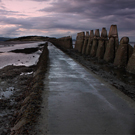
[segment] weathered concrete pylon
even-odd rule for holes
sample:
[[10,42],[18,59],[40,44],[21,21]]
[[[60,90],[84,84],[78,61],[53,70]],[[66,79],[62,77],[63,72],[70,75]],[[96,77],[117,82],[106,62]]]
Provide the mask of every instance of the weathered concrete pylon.
[[99,29],[97,29],[96,28],[94,37],[96,38],[100,37]]
[[77,36],[75,45],[75,49],[79,51],[77,52],[80,52],[81,54],[83,45],[84,44],[85,34],[84,32],[79,32],[81,33],[77,33]]
[[130,44],[129,46],[129,38],[127,37],[122,37],[120,41],[120,44],[116,53],[115,59],[114,62],[114,66],[121,67],[126,67],[127,64],[129,59],[131,56],[133,52],[133,48]]
[[128,53],[128,48],[129,38],[127,37],[123,37],[120,42],[120,44],[116,53],[116,55],[114,61],[114,66],[121,67],[126,67],[128,59],[128,55],[127,57]]
[[96,28],[95,33],[92,46],[90,54],[91,57],[95,57],[96,55],[97,50],[98,46],[98,41],[100,37],[99,29],[97,29]]
[[111,25],[108,37],[111,38],[111,37],[115,38],[118,37],[117,25]]
[[82,54],[86,54],[86,50],[88,42],[89,36],[89,31],[86,31],[86,34],[83,46],[82,50]]
[[127,66],[127,71],[131,73],[135,74],[135,44],[134,47],[132,55],[129,59]]
[[91,50],[92,45],[94,36],[94,34],[93,30],[90,30],[90,33],[87,46],[86,51],[86,55],[89,55]]
[[104,56],[104,60],[107,62],[113,62],[115,57],[116,52],[119,45],[118,37],[117,26],[118,25],[111,25],[109,33],[109,41],[106,47],[105,55]]
[[107,35],[107,31],[105,27],[103,27],[101,33],[101,38],[105,38],[105,40],[108,36]]
[[106,28],[103,27],[101,33],[101,38],[99,39],[97,52],[96,55],[96,57],[99,59],[97,60],[103,59],[106,47],[106,45],[108,41],[107,31]]

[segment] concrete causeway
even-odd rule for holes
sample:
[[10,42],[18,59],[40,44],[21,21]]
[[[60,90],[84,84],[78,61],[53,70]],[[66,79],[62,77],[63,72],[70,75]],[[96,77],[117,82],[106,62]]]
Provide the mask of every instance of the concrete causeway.
[[64,53],[52,45],[49,45],[49,68],[44,81],[45,85],[45,88],[42,96],[43,100],[40,117],[38,118],[38,122],[35,129],[38,135],[72,135],[74,134],[79,135],[87,135],[85,134],[92,135],[94,134],[99,135],[103,135],[107,134],[108,135],[112,134],[122,135],[127,134],[125,135],[135,134],[135,103],[129,98],[118,90],[106,83],[100,78],[86,69]]

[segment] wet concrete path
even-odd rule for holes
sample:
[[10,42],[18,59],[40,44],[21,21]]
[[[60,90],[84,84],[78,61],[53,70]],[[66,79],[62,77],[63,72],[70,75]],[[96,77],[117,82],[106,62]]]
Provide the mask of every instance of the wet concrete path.
[[40,135],[50,134],[54,135],[58,134],[65,135],[82,134],[80,135],[91,134],[108,134],[106,135],[113,134],[135,134],[135,104],[130,99],[120,92],[107,84],[95,75],[87,70],[54,46],[49,46],[49,53],[50,63],[48,72],[44,81],[45,83],[45,89],[43,93],[43,100],[41,112],[41,115],[38,120],[38,124],[36,128],[37,134]]

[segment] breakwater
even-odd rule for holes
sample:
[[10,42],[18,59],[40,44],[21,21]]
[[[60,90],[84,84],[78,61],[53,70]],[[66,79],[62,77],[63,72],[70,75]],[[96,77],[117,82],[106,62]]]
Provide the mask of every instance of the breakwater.
[[85,32],[81,32],[77,34],[75,46],[75,50],[76,50],[82,55],[91,56],[89,57],[97,58],[98,61],[103,61],[106,63],[113,63],[114,66],[120,68],[126,68],[127,71],[131,73],[135,74],[135,47],[133,48],[129,43],[129,38],[127,37],[122,37],[119,43],[117,25],[111,25],[108,36],[106,28],[102,28],[101,35],[98,28],[97,30],[96,28],[95,33],[92,29],[90,32],[88,30],[85,35]]
[[13,128],[11,130],[11,135],[25,134],[29,134],[29,132],[31,129],[33,124],[36,120],[37,117],[40,110],[41,97],[42,91],[44,87],[43,78],[44,80],[45,73],[47,69],[48,53],[49,53],[48,51],[47,44],[49,43],[45,43],[44,48],[42,54],[41,54],[38,62],[36,68],[36,72],[35,70],[33,78],[32,80],[28,86],[27,89],[27,93],[25,98],[21,104],[20,107],[19,111],[16,114],[16,120],[15,120]]

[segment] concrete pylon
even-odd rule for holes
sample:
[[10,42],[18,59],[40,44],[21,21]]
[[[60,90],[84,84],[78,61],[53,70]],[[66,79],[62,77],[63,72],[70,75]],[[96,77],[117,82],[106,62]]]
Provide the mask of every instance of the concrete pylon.
[[101,39],[100,39],[98,43],[98,50],[97,48],[96,56],[98,59],[99,60],[103,59],[105,51],[105,40]]
[[104,58],[105,61],[108,62],[113,62],[114,60],[115,54],[114,56],[115,48],[115,44],[114,46],[115,41],[113,37],[112,36],[109,40],[108,44],[107,44],[105,53]]
[[124,67],[125,68],[127,64],[129,59],[131,56],[133,52],[133,48],[130,44],[129,46],[129,38],[127,37],[122,37],[120,41],[120,44],[117,51],[114,62],[114,66],[120,67]]
[[94,34],[93,30],[90,30],[90,34],[89,38],[94,38]]
[[101,38],[107,38],[108,36],[107,35],[107,31],[105,27],[103,27],[101,33]]
[[109,37],[109,41],[106,47],[105,55],[104,56],[104,60],[107,62],[114,62],[114,60],[117,50],[119,46],[119,41],[118,36],[117,25],[111,25],[108,37]]
[[90,33],[87,46],[86,51],[86,55],[90,55],[90,53],[91,49],[94,36],[94,34],[93,30],[90,30]]
[[101,37],[98,42],[98,46],[96,54],[96,57],[99,59],[97,60],[103,59],[106,47],[106,45],[108,40],[107,31],[105,27],[103,27],[101,33]]
[[82,54],[86,54],[86,50],[88,42],[89,36],[89,31],[86,31],[86,34],[83,46],[82,50]]
[[127,68],[126,68],[128,72],[135,74],[135,44],[134,46],[133,53],[131,57],[129,59],[127,66]]
[[118,36],[117,25],[111,25],[109,33],[110,34],[108,35],[110,39],[111,37],[116,38],[117,37],[118,39]]
[[99,29],[96,29],[95,31],[95,35],[93,35],[97,38],[100,37]]
[[84,45],[85,33],[83,32],[79,32],[81,33],[77,33],[77,36],[75,45],[75,49],[78,50],[79,53],[83,52],[82,51],[83,43]]
[[96,55],[97,50],[98,46],[98,40],[97,39],[93,39],[92,47],[90,52],[90,56],[93,57],[97,56]]

